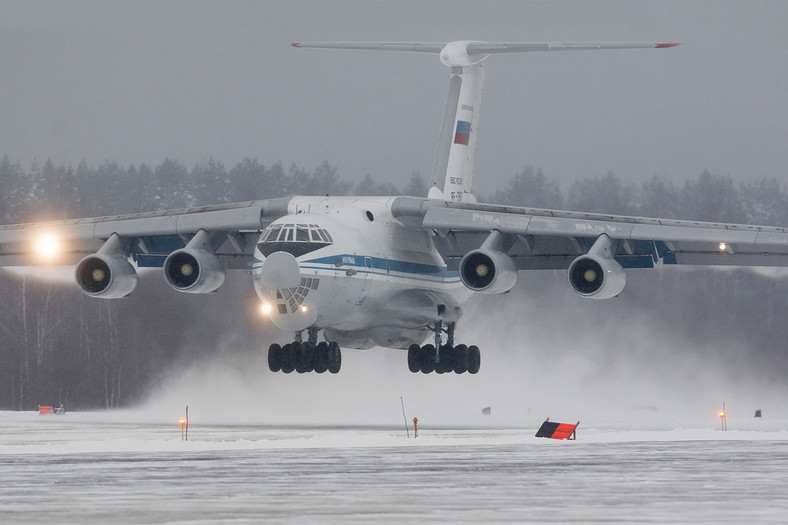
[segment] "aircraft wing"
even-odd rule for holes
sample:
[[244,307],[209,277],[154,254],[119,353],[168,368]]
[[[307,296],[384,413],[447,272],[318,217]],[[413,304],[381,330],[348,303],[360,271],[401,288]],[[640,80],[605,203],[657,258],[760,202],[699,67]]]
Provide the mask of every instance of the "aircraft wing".
[[[209,235],[212,247],[225,268],[250,268],[254,247],[260,231],[277,218],[286,214],[290,198],[282,198],[249,202],[103,217],[0,226],[0,266],[23,266],[41,264],[75,265],[81,258],[98,252],[114,234],[122,240],[122,256],[133,258],[139,267],[161,267],[169,253],[185,247],[198,231],[203,230]],[[57,242],[61,245],[56,256],[46,258],[46,242]]]
[[785,228],[622,216],[447,201],[402,197],[393,202],[392,213],[408,226],[434,230],[438,235],[438,247],[451,269],[456,269],[465,254],[480,247],[494,229],[506,237],[505,250],[519,270],[540,269],[567,269],[577,257],[588,253],[600,235],[605,234],[612,240],[611,254],[623,268],[649,268],[659,264],[761,266],[788,267],[788,229]]

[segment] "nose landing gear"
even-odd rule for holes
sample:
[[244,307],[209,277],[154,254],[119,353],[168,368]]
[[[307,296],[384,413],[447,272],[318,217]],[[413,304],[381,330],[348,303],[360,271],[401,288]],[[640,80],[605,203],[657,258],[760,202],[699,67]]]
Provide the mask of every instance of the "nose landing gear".
[[281,371],[288,374],[294,371],[301,373],[316,372],[320,374],[327,371],[335,375],[341,370],[341,350],[337,342],[323,342],[317,343],[317,329],[310,328],[308,342],[301,342],[301,332],[297,332],[294,342],[281,346],[275,343],[270,346],[268,352],[268,361],[269,369],[273,372]]

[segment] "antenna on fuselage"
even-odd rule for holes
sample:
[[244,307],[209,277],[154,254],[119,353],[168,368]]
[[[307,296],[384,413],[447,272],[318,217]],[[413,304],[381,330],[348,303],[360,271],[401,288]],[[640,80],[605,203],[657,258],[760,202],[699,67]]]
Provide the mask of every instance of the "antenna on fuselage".
[[474,156],[484,74],[481,62],[493,54],[529,52],[660,48],[675,47],[679,43],[500,43],[465,40],[441,43],[376,42],[292,43],[292,47],[307,48],[346,49],[426,53],[439,54],[442,63],[452,69],[448,95],[434,164],[428,198],[465,202],[476,202],[476,198],[471,192],[473,176]]

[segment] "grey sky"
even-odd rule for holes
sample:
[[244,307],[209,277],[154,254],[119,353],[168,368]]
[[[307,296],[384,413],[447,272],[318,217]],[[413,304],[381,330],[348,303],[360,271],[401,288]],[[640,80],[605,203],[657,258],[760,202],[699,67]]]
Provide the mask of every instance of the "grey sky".
[[74,165],[84,158],[92,166],[108,158],[124,164],[156,164],[169,156],[190,167],[212,156],[230,166],[246,157],[312,168],[325,160],[338,167],[341,177],[356,180],[367,174],[403,187],[414,170],[429,177],[450,74],[435,56],[293,49],[290,41],[448,41],[454,39],[529,41],[679,41],[683,45],[674,49],[494,56],[487,60],[475,179],[477,192],[500,185],[529,164],[564,182],[613,172],[636,183],[656,172],[679,182],[706,169],[744,181],[773,176],[783,181],[788,161],[788,2],[778,0],[727,1],[723,0],[479,1],[195,1],[0,1],[0,152],[28,166],[32,158]]

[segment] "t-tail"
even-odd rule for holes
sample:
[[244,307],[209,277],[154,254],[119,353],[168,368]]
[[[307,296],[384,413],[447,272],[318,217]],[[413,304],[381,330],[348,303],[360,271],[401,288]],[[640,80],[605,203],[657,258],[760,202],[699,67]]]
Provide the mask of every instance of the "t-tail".
[[597,50],[655,48],[675,47],[678,43],[499,43],[463,40],[446,43],[410,43],[400,42],[354,43],[348,42],[326,43],[293,43],[293,47],[308,48],[346,49],[411,52],[439,54],[442,63],[451,68],[449,91],[436,154],[429,193],[430,198],[463,202],[476,202],[472,189],[475,145],[479,127],[479,113],[484,77],[482,62],[490,55],[497,54],[527,52]]

